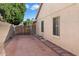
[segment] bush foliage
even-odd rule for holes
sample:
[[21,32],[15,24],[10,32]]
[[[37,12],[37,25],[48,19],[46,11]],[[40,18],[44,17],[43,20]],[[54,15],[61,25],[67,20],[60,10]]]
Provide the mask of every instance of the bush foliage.
[[4,3],[6,4],[0,4],[0,12],[3,17],[5,20],[6,21],[9,23],[16,25],[20,24],[23,20],[24,16],[25,8],[25,4],[21,3],[11,3],[13,4],[9,3],[10,4]]
[[25,21],[23,21],[23,23],[25,26],[29,26],[32,25],[33,21],[34,20],[28,19]]

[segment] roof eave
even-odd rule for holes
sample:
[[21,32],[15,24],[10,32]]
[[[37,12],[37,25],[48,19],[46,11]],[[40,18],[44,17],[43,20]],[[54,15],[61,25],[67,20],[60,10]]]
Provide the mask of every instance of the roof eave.
[[39,9],[35,18],[36,20],[38,18],[40,11],[42,7],[43,3],[41,3]]

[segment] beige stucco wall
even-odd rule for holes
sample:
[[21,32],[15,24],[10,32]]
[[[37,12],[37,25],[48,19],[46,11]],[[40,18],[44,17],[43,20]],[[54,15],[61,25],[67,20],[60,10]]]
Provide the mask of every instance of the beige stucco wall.
[[[76,55],[79,55],[79,32],[78,34],[79,30],[79,4],[57,4],[59,3],[53,4],[54,3],[50,4],[43,4],[42,8],[39,15],[37,19],[37,34],[41,35],[42,36],[46,39],[52,42],[65,49]],[[60,16],[60,36],[59,37],[55,36],[54,36],[52,32],[53,32],[53,17],[57,17],[55,16]],[[44,21],[44,33],[41,32],[41,28],[40,23],[43,19]]]
[[0,20],[0,56],[3,55],[5,55],[4,47],[4,43],[8,33],[10,28],[10,24],[9,24],[5,22],[1,22]]

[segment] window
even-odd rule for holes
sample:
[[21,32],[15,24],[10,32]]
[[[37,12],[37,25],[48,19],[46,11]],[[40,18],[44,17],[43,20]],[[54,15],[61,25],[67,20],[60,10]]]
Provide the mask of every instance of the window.
[[59,36],[60,34],[60,17],[54,17],[53,20],[53,35]]
[[44,32],[44,21],[41,21],[41,32]]

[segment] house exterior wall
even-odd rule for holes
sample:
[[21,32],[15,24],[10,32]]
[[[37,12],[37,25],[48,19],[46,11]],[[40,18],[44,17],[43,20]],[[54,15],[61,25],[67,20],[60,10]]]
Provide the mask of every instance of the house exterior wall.
[[[79,55],[79,32],[78,34],[79,30],[79,25],[78,27],[79,23],[79,4],[73,4],[59,3],[55,3],[49,4],[50,3],[46,4],[43,4],[41,10],[37,19],[37,27],[36,25],[37,29],[36,27],[37,33],[37,34],[44,37],[45,39],[50,41],[61,47],[66,50],[67,50],[72,53],[76,55]],[[53,33],[53,17],[58,17],[56,16],[60,16],[60,36],[54,36]],[[41,32],[41,23],[42,19],[44,22],[44,32]]]
[[10,28],[10,24],[9,24],[5,22],[1,22],[0,20],[0,56],[3,55],[5,55],[4,44],[5,41]]

